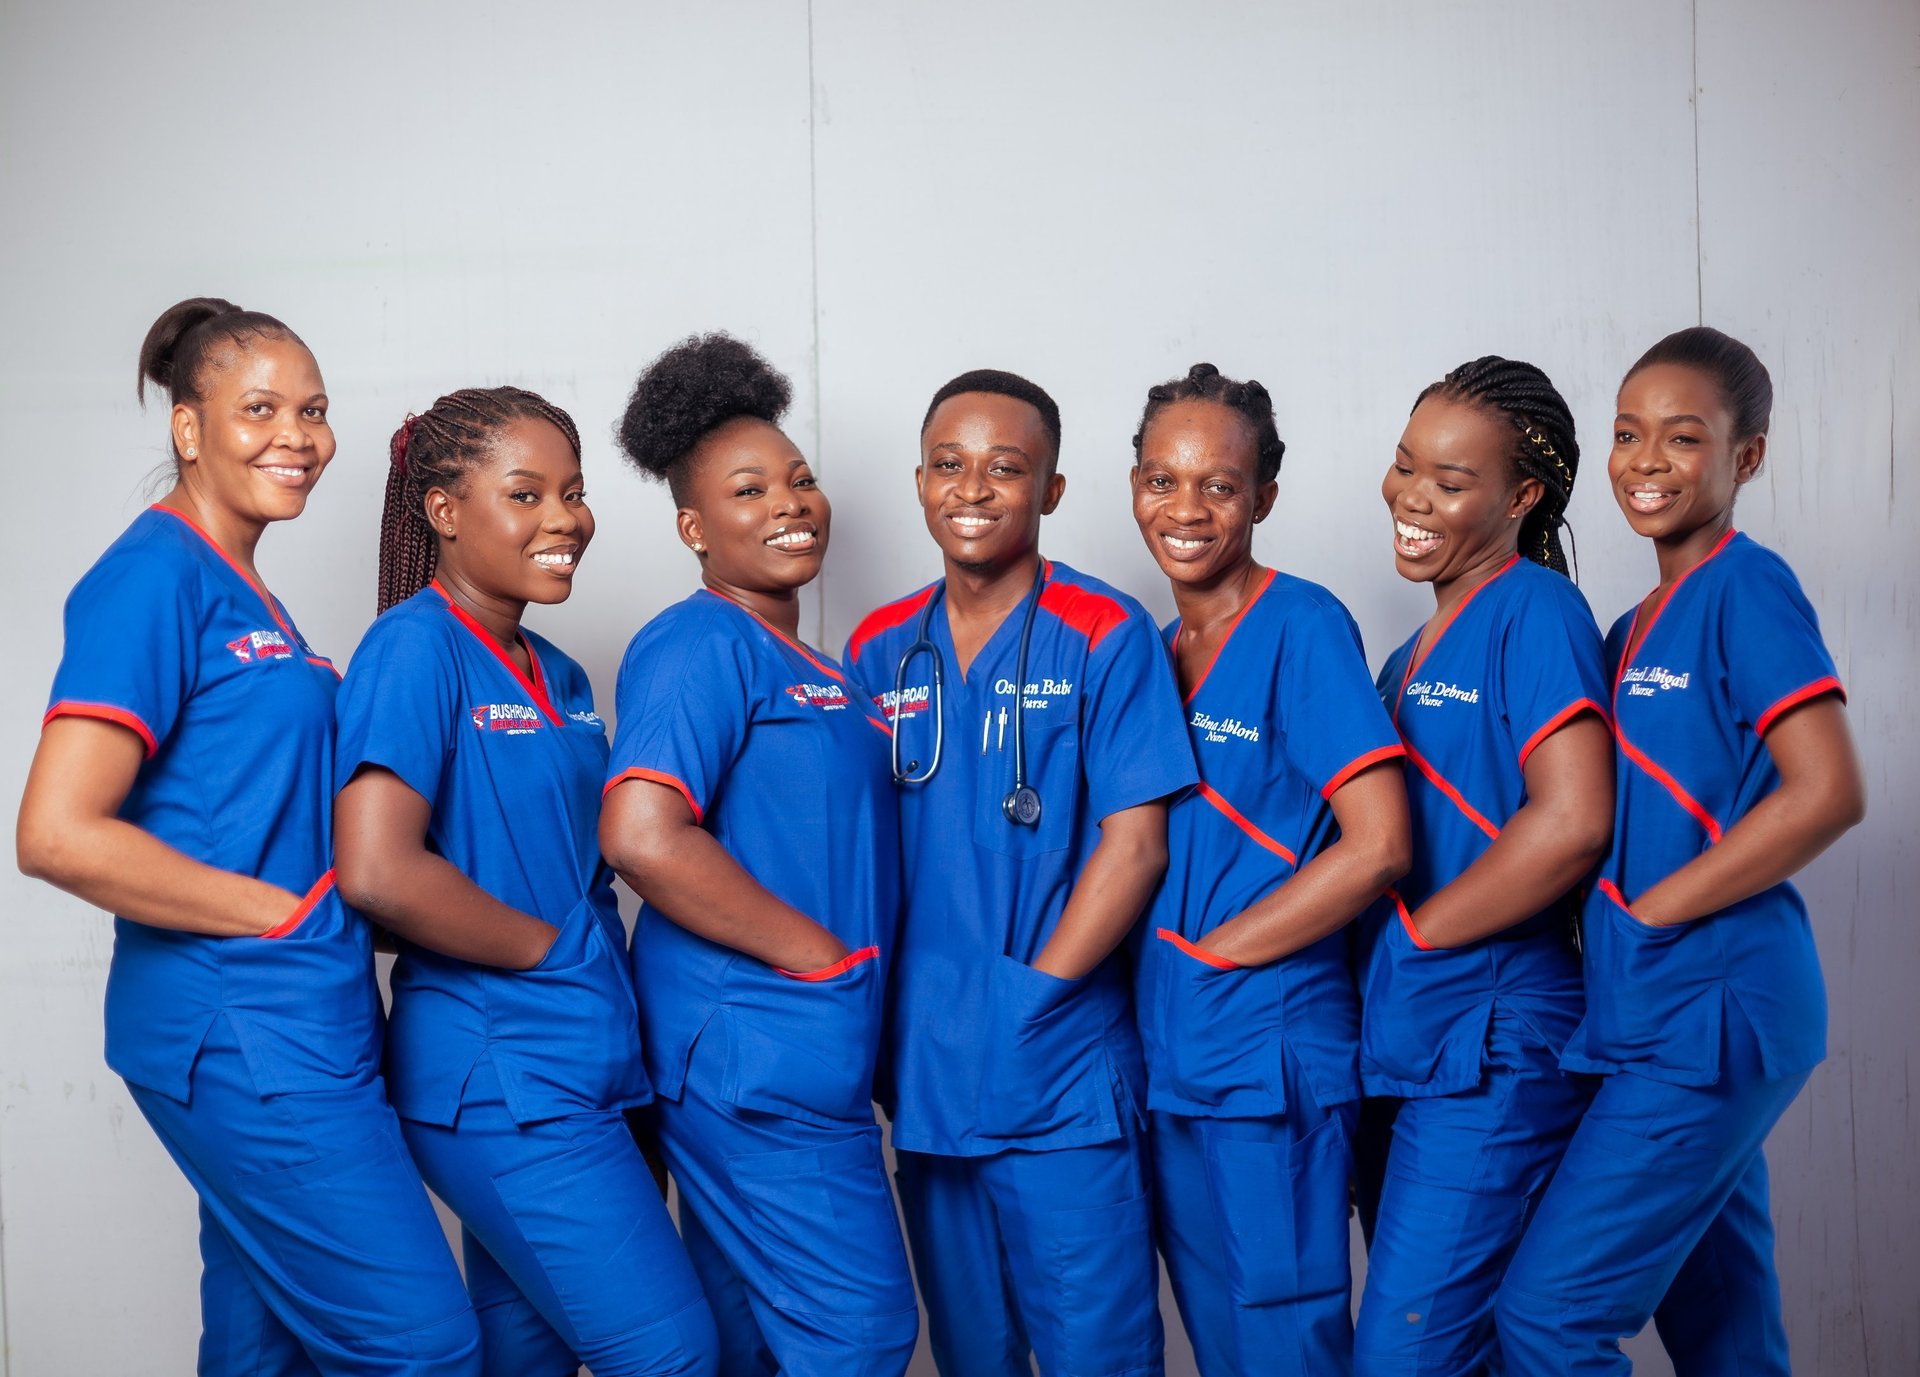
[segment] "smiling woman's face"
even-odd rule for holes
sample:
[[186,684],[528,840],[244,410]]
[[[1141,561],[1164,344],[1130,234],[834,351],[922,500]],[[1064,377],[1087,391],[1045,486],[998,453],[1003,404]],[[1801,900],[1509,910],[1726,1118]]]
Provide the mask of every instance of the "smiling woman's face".
[[758,418],[738,417],[707,433],[690,456],[684,507],[676,515],[680,537],[689,547],[703,547],[705,578],[723,587],[745,593],[784,594],[810,583],[819,573],[830,539],[831,506],[800,450],[775,426]]
[[594,532],[594,519],[586,503],[580,461],[565,433],[546,419],[523,417],[504,425],[492,438],[486,456],[466,473],[457,493],[438,487],[428,490],[425,503],[430,523],[441,536],[439,569],[479,593],[505,601],[541,604],[561,603],[570,595],[573,576]]
[[1621,387],[1608,468],[1610,484],[1627,521],[1638,535],[1674,544],[1701,530],[1728,524],[1738,487],[1756,475],[1764,458],[1765,436],[1736,437],[1732,417],[1713,378],[1700,370],[1681,364],[1652,364],[1631,375]]
[[1421,402],[1410,417],[1381,487],[1394,524],[1393,547],[1397,571],[1409,581],[1445,584],[1485,564],[1498,562],[1515,553],[1524,516],[1542,496],[1543,486],[1536,478],[1516,480],[1510,456],[1515,430],[1504,418],[1472,404],[1434,395]]
[[243,523],[256,526],[297,517],[337,447],[327,416],[328,400],[317,364],[305,345],[290,337],[258,336],[208,359],[200,379],[201,401],[176,405],[173,415],[174,442],[181,457],[183,481],[191,482],[210,502]]

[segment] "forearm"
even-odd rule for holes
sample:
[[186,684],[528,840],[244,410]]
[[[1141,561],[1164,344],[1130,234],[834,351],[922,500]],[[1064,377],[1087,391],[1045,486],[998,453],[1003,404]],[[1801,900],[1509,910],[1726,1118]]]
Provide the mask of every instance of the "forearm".
[[1537,914],[1571,890],[1604,854],[1605,840],[1586,836],[1530,803],[1514,814],[1500,834],[1464,873],[1434,894],[1412,914],[1414,926],[1427,944],[1437,948],[1459,947],[1507,929]]
[[1261,900],[1209,932],[1198,945],[1205,950],[1242,966],[1264,965],[1301,951],[1342,928],[1404,873],[1404,866],[1389,848],[1343,837],[1322,851]]
[[498,901],[443,857],[422,849],[407,855],[370,861],[341,857],[337,876],[342,898],[395,936],[442,955],[475,964],[511,970],[528,970],[540,963],[558,934],[555,926]]
[[1163,823],[1156,844],[1149,838],[1103,834],[1067,901],[1056,929],[1032,964],[1037,970],[1065,979],[1079,979],[1095,969],[1126,937],[1150,898],[1168,863]]
[[256,878],[222,870],[190,858],[136,826],[112,817],[83,821],[72,820],[31,837],[24,822],[17,847],[23,870],[100,908],[147,926],[219,937],[259,936],[292,914],[300,897],[278,886]]
[[778,898],[753,878],[711,834],[691,823],[656,829],[642,852],[616,846],[607,856],[625,882],[654,909],[694,934],[791,973],[821,970],[848,954],[845,945],[826,927]]
[[1852,826],[1856,818],[1782,788],[1762,799],[1713,846],[1638,896],[1627,896],[1634,915],[1655,927],[1687,923],[1717,912],[1787,880],[1823,852]]

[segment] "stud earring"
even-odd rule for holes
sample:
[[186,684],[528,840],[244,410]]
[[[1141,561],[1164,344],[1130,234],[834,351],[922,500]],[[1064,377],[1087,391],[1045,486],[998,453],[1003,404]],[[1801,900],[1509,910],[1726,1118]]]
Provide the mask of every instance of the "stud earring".
[[704,543],[700,542],[695,542],[692,547],[694,553],[703,553],[705,549]]
[[191,458],[197,458],[197,449],[193,447],[189,447],[186,451],[186,457]]

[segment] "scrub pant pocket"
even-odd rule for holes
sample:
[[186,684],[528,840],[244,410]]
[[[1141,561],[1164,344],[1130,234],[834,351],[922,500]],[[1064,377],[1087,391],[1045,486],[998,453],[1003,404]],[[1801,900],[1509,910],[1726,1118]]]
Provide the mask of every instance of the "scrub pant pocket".
[[[613,1109],[524,1125],[515,1123],[490,1060],[482,1059],[468,1082],[454,1127],[404,1122],[408,1140],[429,1183],[460,1219],[469,1237],[470,1284],[486,1325],[486,1372],[502,1377],[570,1376],[578,1360],[600,1377],[672,1377],[714,1373],[716,1341],[711,1316],[655,1182],[620,1112]],[[553,1335],[570,1351],[561,1366],[553,1367],[558,1351]],[[525,1298],[526,1306],[513,1303],[512,1289]],[[529,1306],[548,1328],[532,1323]]]
[[1765,1137],[1805,1083],[1808,1072],[1766,1079],[1755,1037],[1742,1020],[1730,1019],[1726,1030],[1721,1080],[1710,1086],[1676,1085],[1623,1071],[1606,1077],[1511,1265],[1498,1300],[1499,1337],[1509,1372],[1623,1376],[1631,1370],[1618,1345],[1657,1314],[1662,1336],[1679,1372],[1769,1377],[1789,1372],[1760,1153]]
[[263,1094],[226,1018],[216,1019],[195,1063],[186,1102],[131,1084],[134,1099],[200,1197],[203,1257],[201,1375],[316,1372],[332,1377],[472,1377],[481,1370],[478,1327],[430,1203],[401,1141],[400,1129],[377,1078],[335,1090]]
[[1347,1188],[1351,1161],[1348,1134],[1352,1106],[1321,1111],[1310,1099],[1297,1103],[1292,1118],[1199,1120],[1155,1112],[1153,1141],[1159,1242],[1202,1377],[1231,1377],[1254,1371],[1310,1377],[1351,1372],[1352,1339]]

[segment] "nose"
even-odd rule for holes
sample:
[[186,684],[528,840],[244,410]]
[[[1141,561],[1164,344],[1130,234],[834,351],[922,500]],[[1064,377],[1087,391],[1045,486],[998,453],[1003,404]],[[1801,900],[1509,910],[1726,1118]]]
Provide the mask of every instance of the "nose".
[[970,504],[979,504],[989,499],[992,490],[984,466],[966,465],[955,485],[955,495],[961,500]]
[[810,510],[805,491],[788,484],[775,490],[772,508],[773,515],[777,517],[803,516]]
[[554,496],[545,501],[543,512],[542,529],[555,534],[568,534],[578,530],[580,508],[575,504],[567,502],[563,496]]
[[1204,521],[1207,514],[1196,487],[1181,483],[1170,497],[1166,508],[1169,519],[1182,525],[1193,525]]

